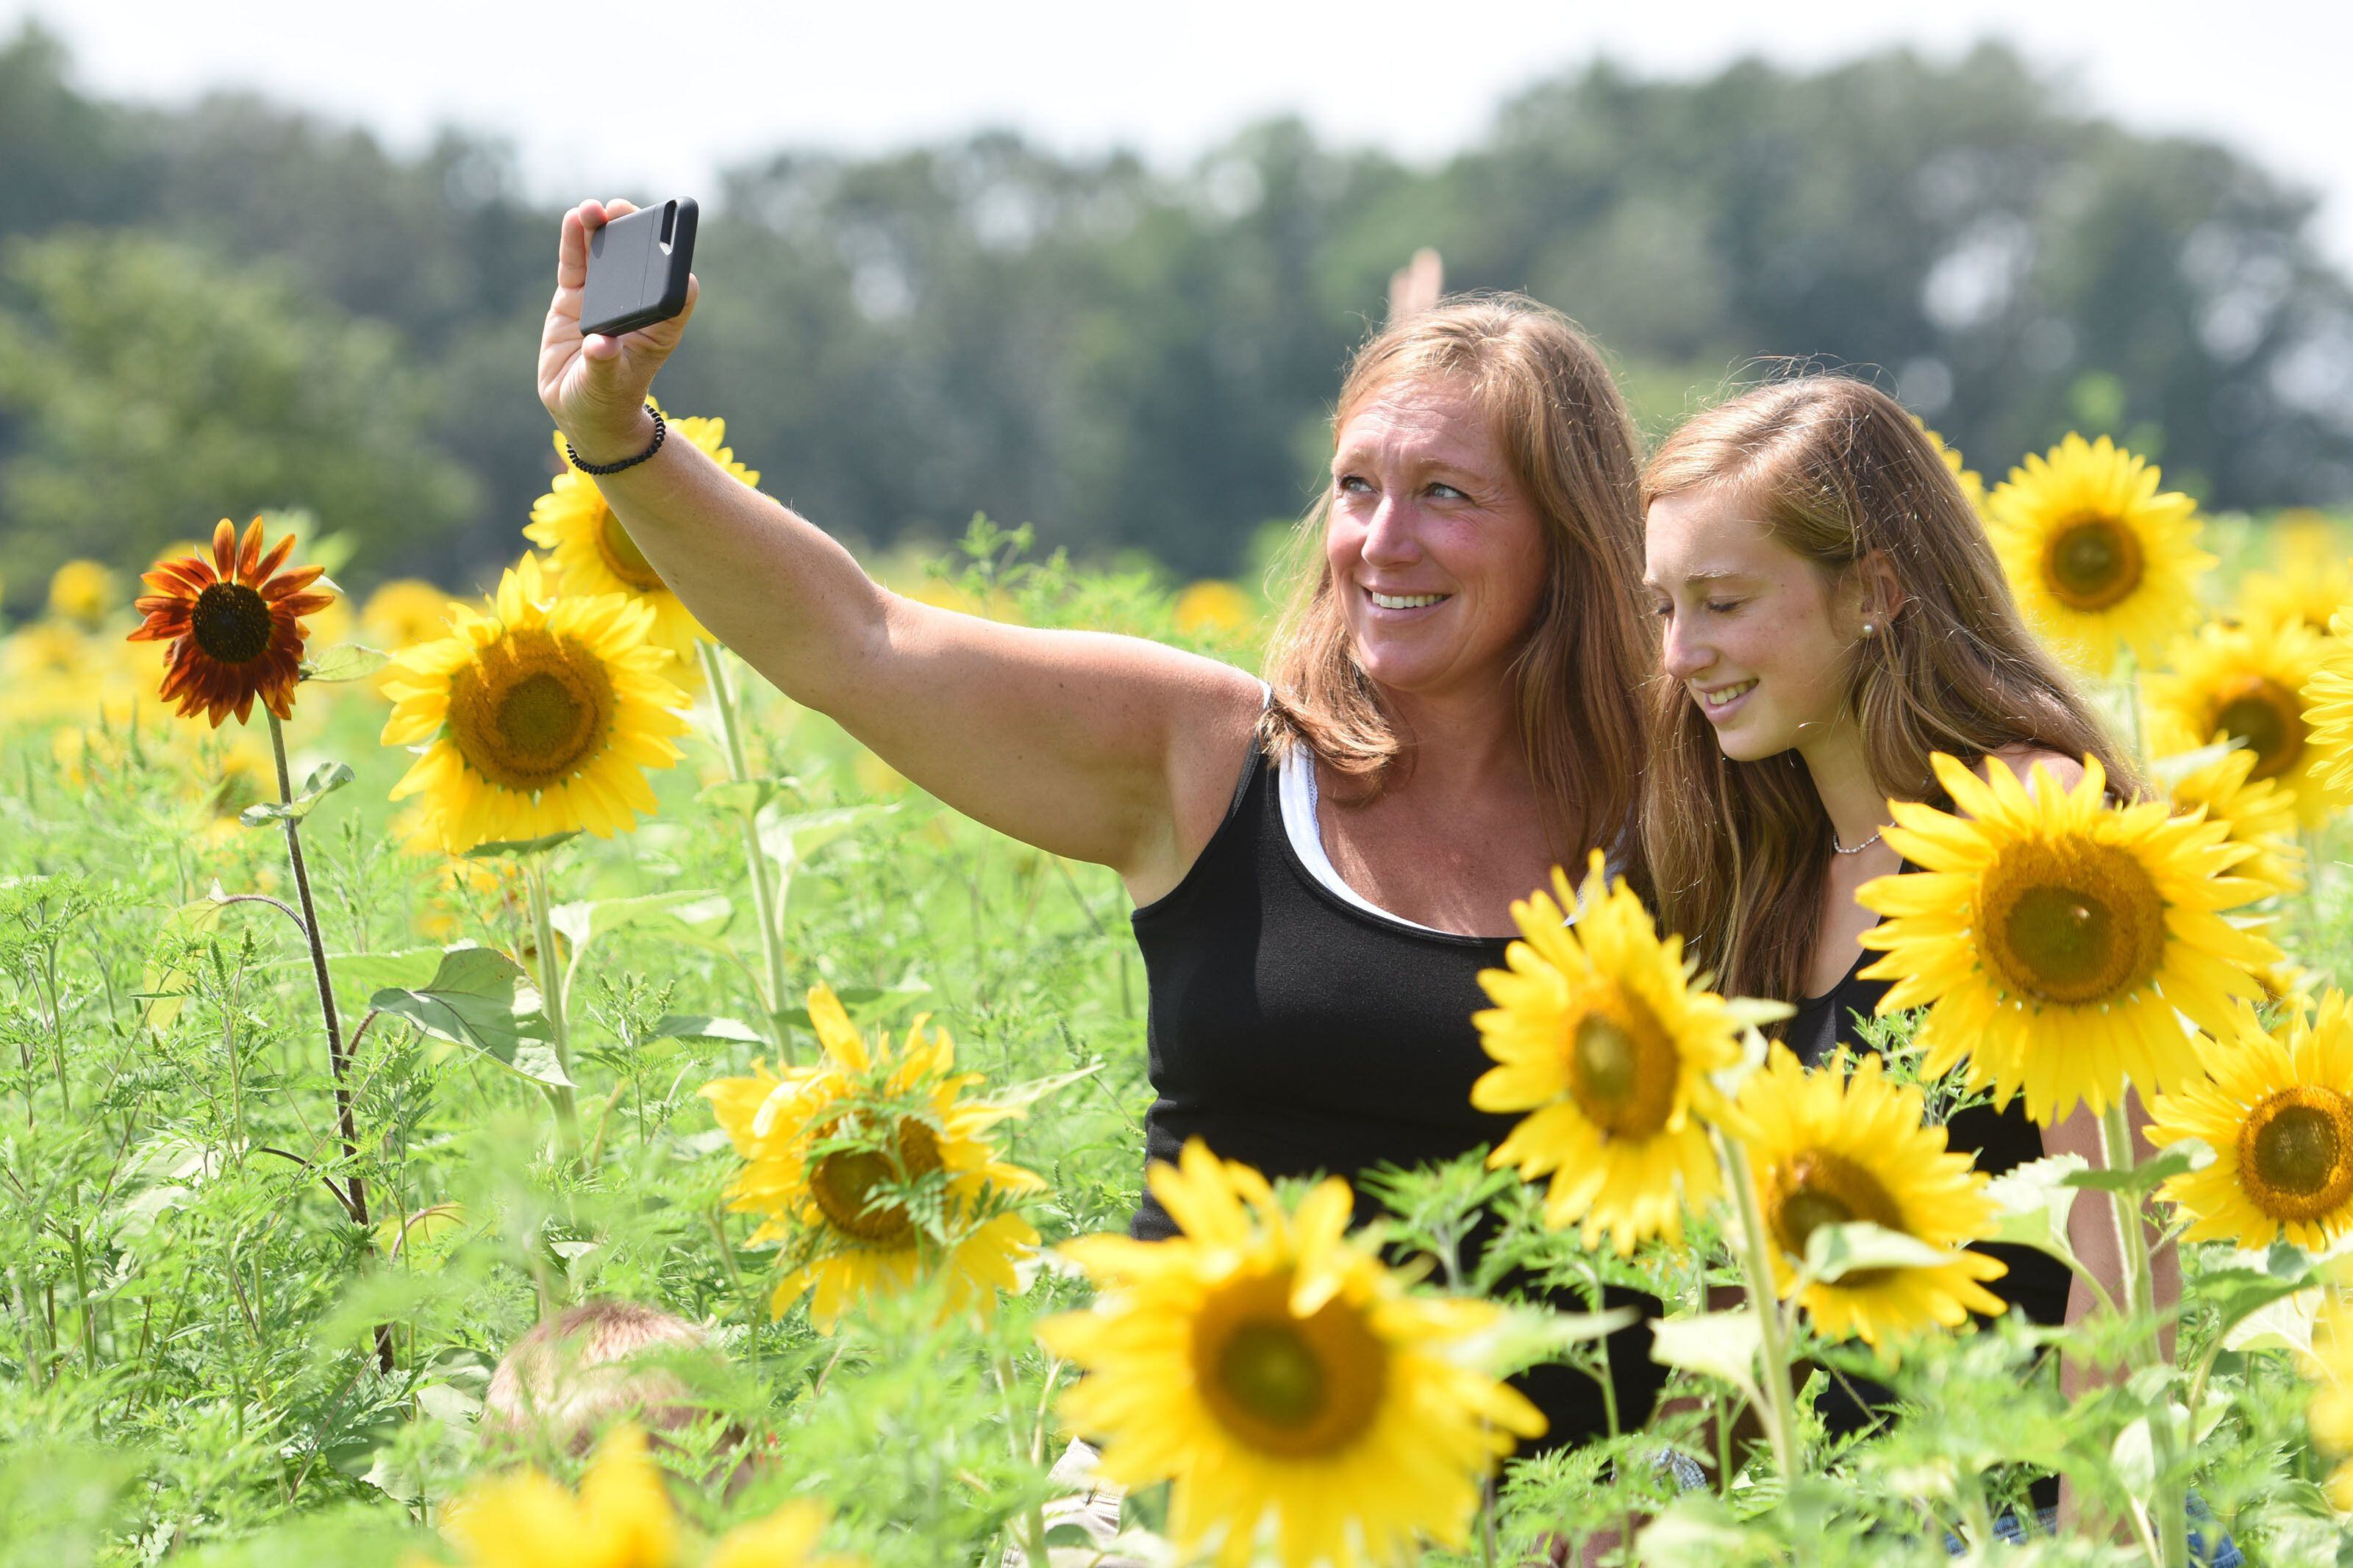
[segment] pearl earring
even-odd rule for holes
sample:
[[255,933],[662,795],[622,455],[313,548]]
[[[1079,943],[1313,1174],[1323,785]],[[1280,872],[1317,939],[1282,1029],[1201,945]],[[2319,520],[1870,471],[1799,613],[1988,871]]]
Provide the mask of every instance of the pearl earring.
[[1862,630],[1862,635],[1867,637],[1874,636],[1877,628],[1872,622],[1864,622]]

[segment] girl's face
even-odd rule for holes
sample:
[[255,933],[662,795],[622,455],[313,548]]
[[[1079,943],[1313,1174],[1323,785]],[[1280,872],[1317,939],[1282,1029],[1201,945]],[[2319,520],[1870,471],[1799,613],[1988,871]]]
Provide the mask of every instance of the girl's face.
[[1332,464],[1333,498],[1324,544],[1333,586],[1364,671],[1385,687],[1422,695],[1475,688],[1491,689],[1523,644],[1543,595],[1548,568],[1543,521],[1519,490],[1488,421],[1465,385],[1449,379],[1402,381],[1370,395],[1350,413],[1339,430]]
[[1837,580],[1771,536],[1747,498],[1736,490],[1705,488],[1660,498],[1646,513],[1644,586],[1662,624],[1662,665],[1713,725],[1725,755],[1737,761],[1758,761],[1821,740],[1844,720],[1855,646],[1864,617],[1853,574]]

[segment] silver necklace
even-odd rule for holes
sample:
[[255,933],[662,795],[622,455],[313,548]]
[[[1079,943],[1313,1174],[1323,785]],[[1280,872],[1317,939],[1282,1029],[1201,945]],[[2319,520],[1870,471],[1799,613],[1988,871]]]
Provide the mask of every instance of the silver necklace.
[[1858,854],[1879,842],[1883,829],[1875,831],[1868,837],[1852,847],[1841,846],[1834,826],[1832,835],[1834,855],[1848,856]]

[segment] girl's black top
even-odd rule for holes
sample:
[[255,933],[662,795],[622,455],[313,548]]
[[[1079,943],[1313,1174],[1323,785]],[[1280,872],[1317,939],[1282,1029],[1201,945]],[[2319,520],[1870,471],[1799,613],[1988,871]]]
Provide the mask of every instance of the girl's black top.
[[[1878,955],[1865,952],[1830,993],[1804,1000],[1783,1027],[1782,1039],[1807,1067],[1813,1068],[1842,1044],[1859,1052],[1872,1049],[1854,1026],[1858,1017],[1868,1021],[1893,982],[1863,978],[1859,972]],[[1982,1103],[1955,1113],[1948,1121],[1948,1149],[1973,1154],[1977,1169],[1995,1176],[2044,1154],[2040,1126],[2026,1115],[2022,1096],[2014,1096],[2002,1110]],[[2064,1322],[2071,1277],[2067,1267],[2046,1253],[2023,1246],[1980,1242],[1971,1248],[2002,1260],[2010,1271],[1986,1287],[2035,1323],[2056,1326]],[[1832,1436],[1842,1436],[1862,1430],[1874,1420],[1870,1405],[1891,1397],[1883,1387],[1857,1380],[1851,1386],[1834,1378],[1818,1399],[1816,1407]],[[2055,1482],[2037,1483],[2037,1503],[2055,1503]],[[1916,869],[1906,861],[1902,872]]]
[[[1331,1173],[1349,1178],[1383,1163],[1408,1167],[1501,1142],[1517,1119],[1472,1109],[1471,1085],[1491,1067],[1470,1016],[1489,1004],[1476,979],[1481,970],[1503,967],[1509,939],[1430,931],[1349,904],[1315,879],[1289,843],[1271,760],[1255,747],[1225,820],[1176,888],[1131,916],[1148,976],[1149,1073],[1157,1096],[1145,1119],[1146,1160],[1175,1163],[1186,1141],[1198,1135],[1219,1157],[1249,1163],[1271,1178]],[[1547,1415],[1549,1432],[1523,1453],[1579,1441],[1607,1430],[1604,1402],[1595,1381],[1567,1366],[1547,1365],[1511,1380]],[[1651,1362],[1646,1321],[1613,1333],[1607,1347],[1620,1427],[1631,1431],[1648,1417],[1666,1370]],[[1177,1228],[1147,1189],[1129,1229],[1142,1240],[1167,1239]],[[1662,1309],[1646,1293],[1609,1287],[1607,1305],[1636,1305],[1648,1319]],[[1379,1203],[1356,1184],[1357,1222],[1380,1213]],[[1551,1298],[1561,1310],[1583,1310],[1583,1300],[1564,1292]]]

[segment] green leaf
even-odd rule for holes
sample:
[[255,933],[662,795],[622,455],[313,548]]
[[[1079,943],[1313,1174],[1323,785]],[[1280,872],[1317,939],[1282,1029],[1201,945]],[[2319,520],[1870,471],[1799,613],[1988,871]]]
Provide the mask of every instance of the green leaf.
[[1819,1226],[1808,1237],[1804,1271],[1810,1279],[1831,1283],[1852,1273],[1871,1270],[1940,1267],[1952,1261],[1955,1255],[1950,1249],[1935,1247],[1911,1236],[1867,1222]]
[[372,994],[370,1006],[407,1019],[427,1033],[473,1048],[534,1082],[562,1087],[571,1084],[544,1042],[548,1037],[540,992],[519,963],[501,952],[479,946],[459,945],[444,950],[441,963],[424,987],[385,987]]
[[646,1037],[733,1041],[741,1043],[764,1044],[768,1042],[747,1024],[732,1017],[692,1015],[665,1015]]
[[705,786],[694,797],[697,805],[733,813],[757,812],[771,802],[797,788],[797,781],[787,778],[761,778],[744,780],[726,780]]
[[763,849],[788,873],[828,846],[898,809],[896,805],[873,803],[789,814],[764,809],[756,824],[758,839]]
[[1026,1113],[1028,1108],[1042,1098],[1071,1084],[1079,1082],[1101,1071],[1103,1064],[1095,1061],[1085,1068],[1008,1086],[987,1095],[988,1102],[1002,1109]]
[[264,802],[245,808],[238,816],[241,824],[249,827],[261,827],[275,822],[302,820],[327,795],[353,783],[355,776],[350,765],[340,762],[322,764],[313,771],[291,802]]
[[[381,952],[331,954],[328,959],[331,978],[342,996],[359,996],[389,987],[414,988],[427,986],[443,959],[443,950],[437,946],[420,946]],[[295,962],[307,971],[309,960],[305,957]]]
[[705,889],[688,889],[617,899],[572,902],[555,906],[550,912],[551,926],[572,944],[574,959],[598,938],[618,930],[633,927],[700,943],[709,939],[693,927],[699,923],[714,923],[733,914],[733,903],[725,896]]
[[1470,1363],[1502,1377],[1537,1364],[1558,1361],[1564,1352],[1577,1345],[1596,1341],[1640,1321],[1641,1313],[1633,1307],[1614,1308],[1594,1312],[1560,1312],[1516,1303],[1505,1303],[1503,1311],[1488,1328],[1462,1342],[1462,1351]]
[[355,645],[339,645],[321,651],[315,658],[305,660],[301,667],[301,679],[312,681],[337,682],[361,679],[377,673],[390,662],[392,656],[385,651]]
[[2324,1287],[2308,1286],[2301,1289],[2285,1291],[2240,1315],[2221,1336],[2221,1348],[2236,1352],[2289,1349],[2307,1356],[2311,1354],[2317,1313],[2323,1302]]
[[[869,986],[853,986],[838,989],[835,994],[854,1024],[869,1026],[899,1015],[930,994],[931,986],[919,981],[906,981],[887,989]],[[781,1021],[807,1028],[815,1026],[805,1006],[787,1009],[778,1015]]]
[[2068,1219],[2076,1194],[2069,1184],[2071,1178],[2088,1170],[2087,1161],[2074,1154],[2060,1154],[2025,1163],[1990,1180],[1984,1190],[2000,1213],[2000,1228],[1988,1240],[2032,1247],[2081,1269],[2069,1238]]
[[2214,1151],[2200,1140],[2184,1139],[2175,1142],[2148,1160],[2127,1170],[2084,1169],[2063,1177],[2062,1184],[2085,1190],[2135,1194],[2147,1193],[2171,1177],[2202,1169],[2215,1160]]
[[1652,1321],[1652,1361],[1720,1379],[1740,1389],[1760,1410],[1765,1404],[1757,1378],[1762,1346],[1762,1325],[1753,1309],[1743,1308]]
[[229,897],[216,879],[206,898],[179,907],[161,924],[142,973],[142,993],[149,997],[142,1021],[149,1029],[161,1033],[175,1021],[193,985],[195,973],[178,961],[191,940],[217,930]]
[[548,835],[531,839],[493,841],[479,845],[465,852],[465,858],[484,858],[506,857],[519,858],[545,852],[578,836],[579,830],[574,829]]

